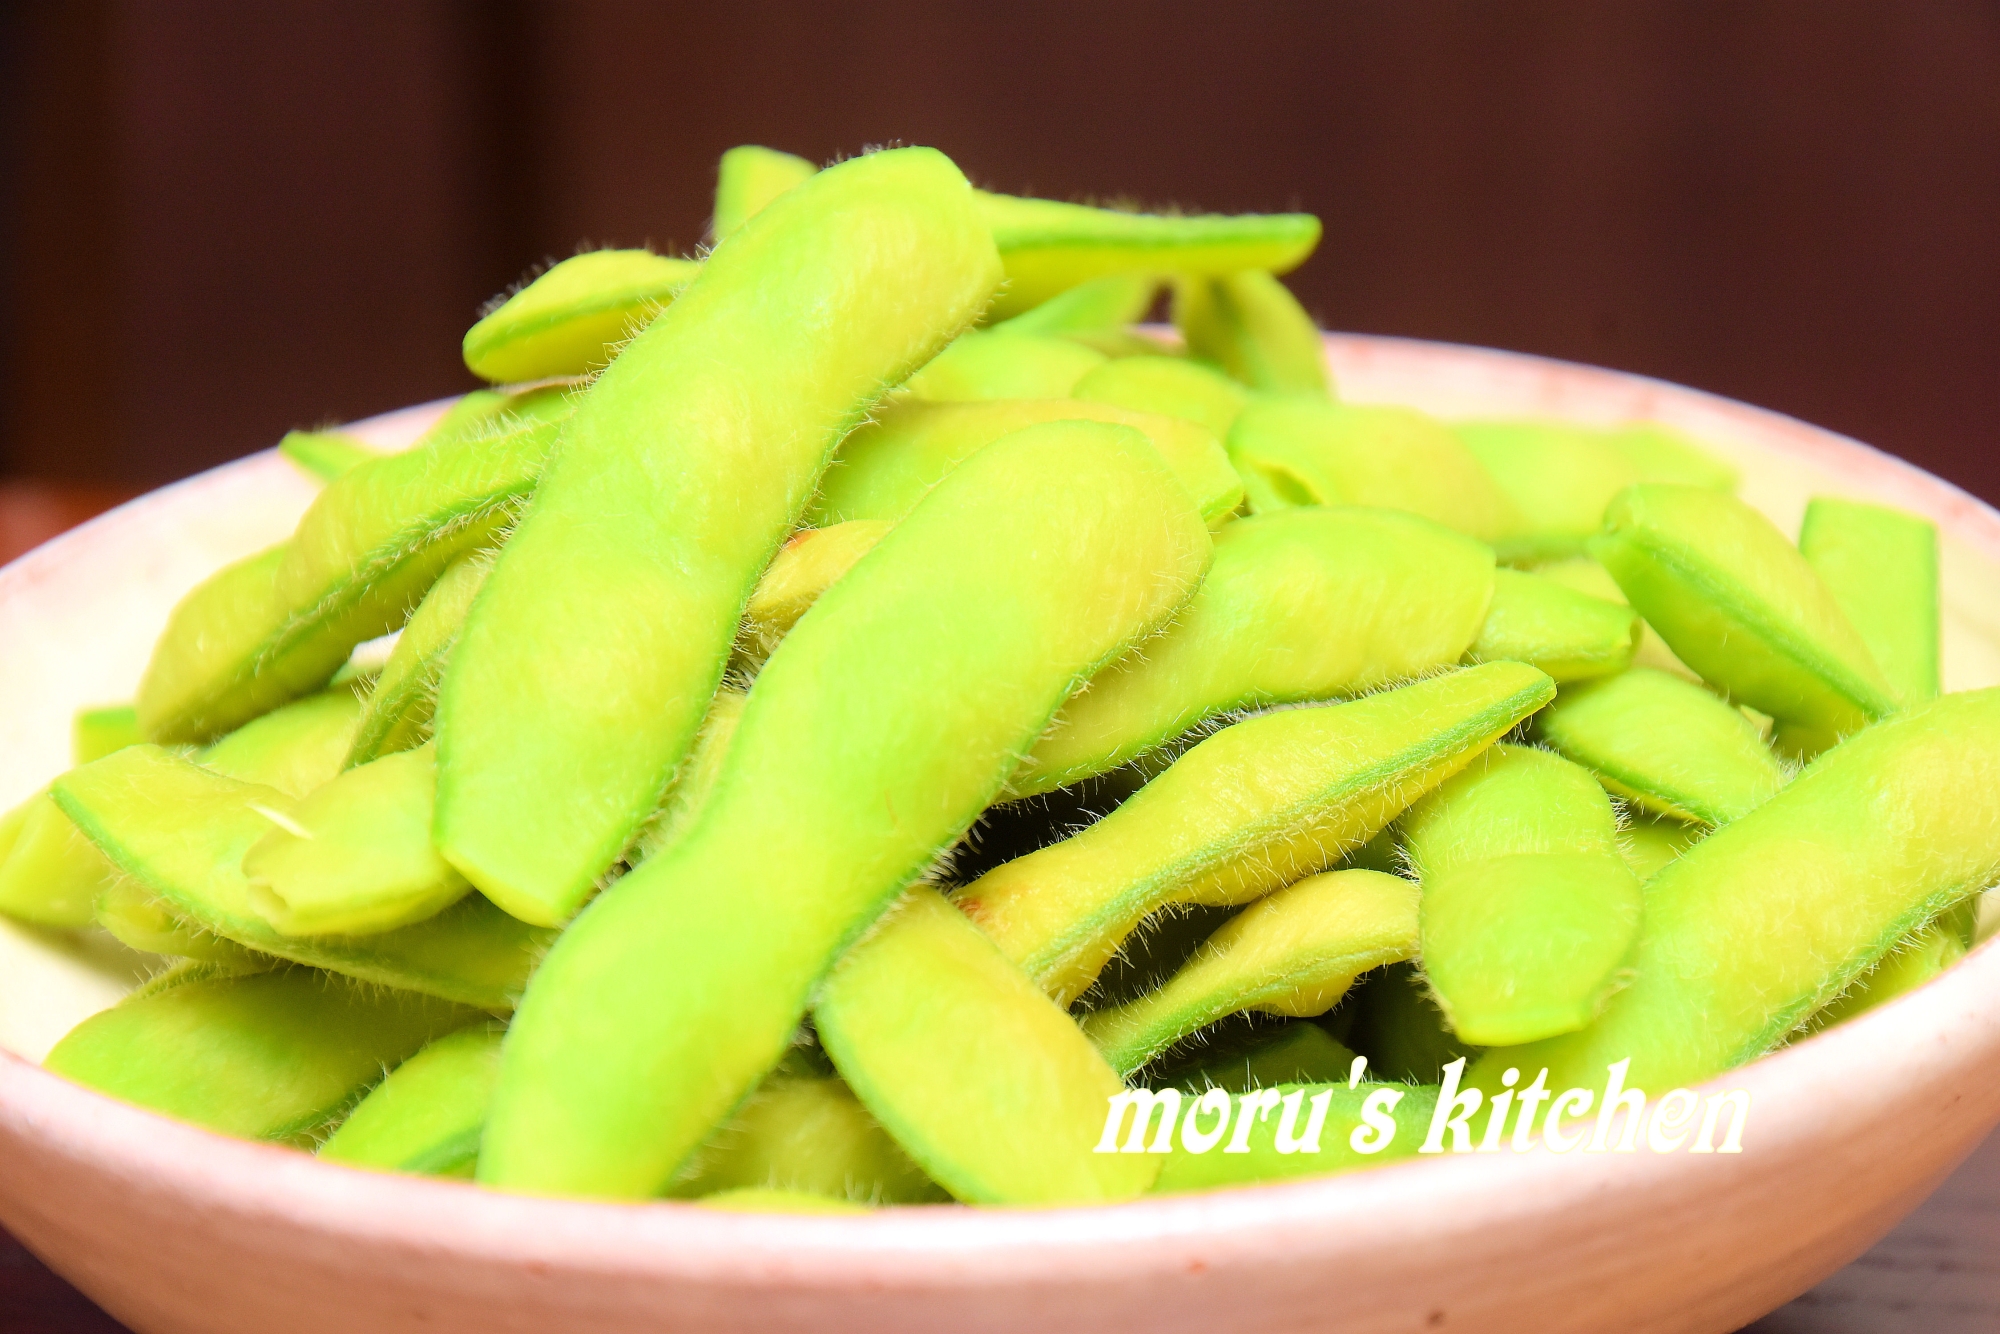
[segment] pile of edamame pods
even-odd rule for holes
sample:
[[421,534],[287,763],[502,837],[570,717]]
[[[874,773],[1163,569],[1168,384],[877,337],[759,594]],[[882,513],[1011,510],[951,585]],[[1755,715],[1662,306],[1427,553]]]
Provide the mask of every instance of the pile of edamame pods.
[[[2000,874],[2000,691],[1940,695],[1937,533],[1919,517],[1840,499],[1814,501],[1797,544],[1734,495],[1734,469],[1663,426],[1466,421],[1339,401],[1315,326],[1279,281],[1319,240],[1313,217],[1150,214],[980,192],[936,150],[890,148],[825,167],[749,146],[723,157],[711,249],[697,259],[606,249],[559,262],[493,307],[464,338],[466,365],[497,387],[464,396],[409,451],[383,455],[336,431],[290,436],[283,451],[325,483],[289,540],[214,573],[175,608],[130,706],[80,716],[75,767],[0,823],[0,910],[49,928],[100,929],[163,960],[155,978],[63,1039],[50,1069],[166,1115],[373,1169],[465,1177],[508,1191],[834,1211],[887,1203],[1076,1204],[1354,1167],[1414,1152],[1447,1065],[1492,1092],[1526,1069],[1589,1087],[1622,1060],[1633,1084],[1694,1084],[1924,981],[1970,947],[1977,894]],[[1103,1153],[1108,1107],[1137,1088],[1188,1094],[1183,1133]],[[1179,338],[1142,323],[1165,294]]]

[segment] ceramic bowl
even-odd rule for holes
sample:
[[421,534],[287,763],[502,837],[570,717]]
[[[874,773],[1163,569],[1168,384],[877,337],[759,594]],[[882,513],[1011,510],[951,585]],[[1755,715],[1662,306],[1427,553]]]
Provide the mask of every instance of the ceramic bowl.
[[[230,1140],[133,1109],[46,1074],[35,1063],[70,1024],[121,995],[134,973],[120,955],[0,925],[0,1223],[118,1318],[146,1334],[585,1330],[967,1330],[1728,1331],[1800,1292],[1861,1252],[1928,1193],[2000,1118],[2000,953],[1987,946],[1920,991],[1719,1080],[1753,1097],[1741,1154],[1477,1154],[1413,1160],[1343,1176],[1089,1209],[895,1208],[856,1218],[725,1214],[677,1203],[625,1205],[502,1196],[459,1184],[348,1171],[291,1151]],[[1390,339],[1333,336],[1327,350],[1345,398],[1416,405],[1445,416],[1544,415],[1594,424],[1651,418],[1682,427],[1743,467],[1745,496],[1793,531],[1810,494],[1835,493],[1895,504],[1935,518],[1943,531],[1947,687],[2000,682],[2000,515],[1948,485],[1870,448],[1780,416],[1644,378],[1494,351]],[[314,491],[284,460],[266,452],[151,494],[29,554],[0,575],[0,803],[14,803],[66,766],[68,720],[76,707],[126,698],[174,599],[220,563],[284,537]],[[436,406],[381,417],[358,428],[385,446],[411,439]]]

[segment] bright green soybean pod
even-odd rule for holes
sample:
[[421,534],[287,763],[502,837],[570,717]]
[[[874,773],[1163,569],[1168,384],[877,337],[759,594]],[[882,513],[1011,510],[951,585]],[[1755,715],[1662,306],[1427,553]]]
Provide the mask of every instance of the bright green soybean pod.
[[1969,898],[1929,924],[1906,936],[1877,964],[1859,977],[1847,991],[1813,1016],[1803,1030],[1808,1033],[1817,1032],[1867,1012],[1916,989],[1959,961],[1970,950],[1977,917],[1977,898]]
[[262,971],[252,963],[260,963],[265,967],[277,966],[280,961],[227,940],[179,915],[140,880],[117,874],[98,899],[94,919],[106,932],[133,950],[170,956],[231,971]]
[[642,828],[627,859],[633,866],[657,854],[688,831],[711,794],[748,699],[743,691],[726,686],[718,691],[688,756],[677,771],[666,798]]
[[1352,695],[1453,663],[1470,647],[1488,607],[1494,577],[1492,552],[1481,544],[1412,515],[1380,510],[1314,508],[1254,517],[1231,524],[1216,535],[1215,560],[1201,590],[1170,629],[1103,673],[1067,704],[1057,723],[1036,746],[1013,781],[1016,794],[1038,794],[1110,769],[1222,713],[1248,707]]
[[1520,523],[1512,505],[1470,451],[1442,423],[1414,409],[1404,407],[1341,405],[1292,398],[1253,402],[1235,419],[1226,441],[1232,462],[1243,478],[1253,512],[1261,513],[1306,505],[1365,505],[1407,510],[1489,543],[1502,538]]
[[1207,533],[1184,490],[1135,430],[1090,422],[1032,426],[974,455],[935,489],[799,621],[758,675],[707,802],[677,842],[610,887],[560,939],[542,965],[509,1035],[500,1093],[480,1164],[480,1180],[503,1187],[627,1197],[653,1194],[782,1055],[818,981],[839,955],[993,801],[1018,757],[1075,685],[1171,614],[1197,583],[1210,553]]
[[202,767],[231,778],[272,787],[293,798],[302,797],[336,777],[350,748],[364,709],[358,691],[351,686],[341,685],[288,703],[245,724],[192,756]]
[[1820,496],[1808,504],[1800,536],[1799,549],[1853,625],[1903,704],[1918,704],[1933,698],[1940,692],[1940,606],[1938,537],[1935,525],[1920,517],[1885,507]]
[[1622,673],[1631,663],[1642,635],[1640,619],[1625,605],[1576,592],[1559,583],[1525,572],[1501,568],[1495,574],[1493,599],[1466,659],[1474,662],[1504,660],[1529,662],[1562,684]]
[[1498,745],[1411,808],[1402,821],[1405,851],[1422,882],[1422,951],[1424,972],[1452,1030],[1464,1041],[1478,1046],[1510,1045],[1577,1030],[1595,1018],[1616,986],[1641,919],[1641,885],[1618,850],[1616,818],[1604,790],[1582,768],[1542,750]]
[[1348,1077],[1356,1054],[1315,1022],[1297,1021],[1282,1024],[1273,1034],[1243,1050],[1207,1054],[1185,1075],[1176,1067],[1177,1085],[1183,1091],[1198,1094],[1212,1087],[1238,1092],[1290,1083],[1330,1082]]
[[904,384],[908,394],[929,401],[977,401],[1003,399],[1067,397],[1083,377],[1109,360],[1104,354],[1068,338],[995,329],[967,331]]
[[395,1068],[369,1092],[318,1150],[320,1159],[352,1166],[422,1175],[471,1178],[499,1064],[503,1027],[483,1020],[433,1040]]
[[978,313],[1000,277],[997,257],[958,169],[932,149],[898,149],[842,162],[790,190],[716,248],[701,276],[583,394],[529,512],[502,552],[455,645],[438,700],[440,771],[436,838],[447,859],[504,909],[538,925],[565,922],[586,901],[659,801],[717,686],[753,585],[800,516],[833,449],[879,394],[930,357]]
[[934,890],[919,886],[833,968],[815,1006],[815,1020],[823,1043],[849,1085],[927,1173],[963,1202],[994,1204],[1082,1203],[1129,1198],[1146,1190],[1160,1169],[1154,1156],[1094,1153],[1110,1099],[1124,1090],[1120,1079],[1072,1020],[1001,955],[995,946]]
[[711,233],[718,242],[737,231],[741,226],[775,199],[817,173],[820,168],[805,158],[757,145],[743,145],[725,151],[719,160]]
[[485,380],[502,383],[584,375],[605,365],[616,355],[617,348],[671,303],[702,269],[699,261],[659,256],[645,250],[602,250],[576,255],[551,267],[474,324],[464,337],[463,354],[467,368]]
[[1110,361],[1080,378],[1072,391],[1074,398],[1154,414],[1184,418],[1202,425],[1219,440],[1227,440],[1232,426],[1250,400],[1247,391],[1220,372],[1190,360],[1163,355],[1135,355]]
[[1088,1014],[1082,1026],[1115,1070],[1127,1075],[1151,1062],[1175,1043],[1227,1015],[1250,1009],[1307,1018],[1332,1008],[1361,973],[1415,956],[1418,938],[1418,890],[1411,880],[1356,868],[1309,876],[1254,903],[1218,930],[1177,973],[1157,989],[1126,1004]]
[[1035,423],[1059,420],[1091,420],[1130,426],[1142,432],[1182,481],[1211,529],[1228,521],[1243,499],[1243,487],[1214,435],[1196,421],[1071,399],[1022,399],[969,403],[941,403],[904,399],[887,404],[844,440],[809,512],[809,523],[822,528],[851,520],[897,521],[959,463],[1000,437]]
[[59,929],[82,927],[92,921],[97,901],[114,880],[115,870],[81,833],[45,791],[9,813],[0,828],[0,913],[41,926]]
[[1672,818],[1632,812],[1628,807],[1628,817],[1620,833],[1620,851],[1642,884],[1649,881],[1698,842],[1708,832],[1706,827]]
[[1113,273],[1083,282],[1031,309],[992,326],[998,330],[1044,334],[1118,334],[1125,325],[1143,319],[1152,306],[1160,284],[1155,276],[1142,273]]
[[1630,962],[1633,978],[1597,1022],[1579,1033],[1487,1056],[1475,1070],[1483,1086],[1493,1087],[1501,1066],[1548,1067],[1550,1088],[1602,1086],[1607,1064],[1630,1058],[1628,1085],[1658,1089],[1693,1085],[1765,1053],[1885,955],[1900,939],[2000,876],[2000,689],[1952,695],[1862,731],[1822,756],[1782,792],[1740,819],[1714,832],[1653,878],[1647,888],[1644,923]]
[[1894,710],[1894,695],[1866,645],[1804,557],[1767,518],[1734,497],[1699,487],[1649,483],[1622,492],[1605,513],[1604,531],[1592,544],[1592,553],[1614,576],[1633,606],[1658,632],[1681,660],[1731,697],[1791,725],[1825,745]]
[[1343,1004],[1355,1009],[1347,1040],[1370,1061],[1369,1071],[1375,1078],[1418,1084],[1438,1084],[1445,1066],[1458,1058],[1476,1055],[1479,1049],[1466,1043],[1452,1032],[1419,970],[1412,964],[1395,964],[1376,972],[1358,986],[1352,999]]
[[1060,843],[1005,863],[958,892],[955,900],[1029,976],[1064,1004],[1085,992],[1126,939],[1149,915],[1175,904],[1242,904],[1331,865],[1370,839],[1403,809],[1548,701],[1555,688],[1545,675],[1520,663],[1496,663],[1449,673],[1342,705],[1276,711],[1227,726],[1195,746],[1105,818]]
[[[1289,1084],[1237,1094],[1229,1110],[1219,1098],[1204,1107],[1192,1102],[1182,1114],[1182,1133],[1173,1139],[1152,1193],[1161,1194],[1208,1190],[1352,1170],[1415,1155],[1437,1103],[1437,1087],[1364,1082],[1350,1088],[1344,1083]],[[1244,1126],[1241,1151],[1236,1151],[1238,1125]]]
[[274,929],[259,910],[251,884],[241,869],[245,853],[268,832],[289,818],[293,800],[274,788],[224,777],[156,746],[142,744],[65,774],[52,789],[63,810],[125,876],[183,920],[249,949],[390,987],[430,994],[492,1011],[511,1008],[552,933],[525,926],[477,896],[467,896],[458,906],[410,926],[369,936],[290,937]]
[[1221,275],[1252,268],[1282,274],[1302,263],[1317,245],[1321,231],[1319,220],[1308,214],[1223,215],[1165,215],[1112,210],[1071,203],[979,192],[978,205],[1006,267],[1007,284],[995,302],[995,315],[1001,319],[1024,312],[1091,279],[1118,273]]
[[[1532,572],[1541,578],[1561,585],[1576,593],[1621,605],[1629,605],[1626,596],[1608,570],[1588,556],[1576,556],[1535,566]],[[1699,681],[1698,676],[1675,656],[1655,630],[1641,619],[1638,646],[1632,655],[1632,665],[1668,672],[1691,681]]]
[[1253,389],[1273,393],[1326,397],[1332,389],[1319,328],[1283,283],[1266,271],[1245,270],[1216,277],[1179,279],[1174,286],[1173,316],[1193,356],[1210,361]]
[[1638,668],[1609,679],[1568,688],[1536,720],[1543,741],[1595,773],[1610,790],[1655,813],[1681,820],[1720,825],[1742,816],[1774,795],[1784,783],[1784,771],[1754,726],[1741,712],[1698,685],[1660,671]]
[[383,1073],[435,1036],[466,1023],[472,1012],[434,998],[360,985],[304,968],[239,977],[192,981],[127,1001],[87,1019],[55,1046],[44,1064],[47,1069],[121,1099],[222,1133],[283,1143],[304,1141],[338,1118]]
[[759,656],[767,656],[820,595],[858,562],[894,525],[888,521],[859,519],[820,528],[803,528],[789,537],[757,585],[745,609],[741,635],[745,649]]
[[410,749],[426,740],[444,667],[472,603],[492,567],[493,553],[482,550],[463,555],[444,571],[405,624],[385,666],[368,694],[345,760],[350,768],[395,752]]

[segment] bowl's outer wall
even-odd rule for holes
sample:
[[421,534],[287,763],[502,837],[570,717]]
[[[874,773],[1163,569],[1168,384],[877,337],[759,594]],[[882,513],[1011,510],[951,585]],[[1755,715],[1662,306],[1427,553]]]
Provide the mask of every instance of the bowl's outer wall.
[[[106,1100],[0,1051],[0,1222],[122,1320],[146,1334],[371,1331],[996,1329],[1729,1331],[1856,1256],[1945,1176],[2000,1118],[2000,953],[1986,947],[1921,991],[1718,1081],[1753,1095],[1742,1155],[1497,1154],[1400,1164],[1341,1177],[1090,1210],[900,1209],[841,1219],[721,1214],[681,1204],[618,1205],[499,1196],[462,1185],[351,1172],[280,1149],[228,1140]],[[1328,352],[1347,398],[1412,403],[1447,416],[1543,414],[1599,423],[1646,417],[1683,426],[1745,467],[1745,495],[1792,526],[1809,494],[1835,493],[1899,504],[1934,517],[1946,531],[1947,683],[1955,689],[2000,681],[2000,515],[1907,465],[1788,419],[1642,378],[1504,353],[1388,339],[1334,336]],[[285,462],[264,454],[151,495],[0,571],[1,680],[14,707],[0,722],[0,801],[23,797],[64,767],[72,709],[127,696],[172,600],[217,564],[284,537],[312,492]],[[65,1027],[122,992],[131,963],[10,928],[0,934],[0,1046],[36,1059]],[[411,437],[435,406],[368,424],[383,445]]]

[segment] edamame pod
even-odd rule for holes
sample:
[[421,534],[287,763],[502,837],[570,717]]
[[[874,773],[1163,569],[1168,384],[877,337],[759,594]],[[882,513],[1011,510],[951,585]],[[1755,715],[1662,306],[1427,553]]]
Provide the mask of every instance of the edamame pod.
[[884,520],[862,519],[843,522],[824,528],[803,528],[789,537],[753,591],[745,610],[741,635],[758,655],[767,656],[824,591],[856,564],[894,525]]
[[469,894],[471,886],[436,853],[430,838],[435,788],[434,748],[428,744],[352,768],[301,800],[247,851],[241,864],[254,908],[285,936],[372,935],[426,920]]
[[250,949],[368,981],[494,1010],[510,1009],[552,933],[527,927],[474,895],[444,913],[394,931],[363,937],[288,937],[275,930],[258,910],[241,867],[246,851],[281,819],[289,819],[292,801],[274,788],[229,779],[155,746],[142,744],[65,774],[53,787],[58,804],[124,875],[137,882],[185,920]]
[[301,1143],[337,1119],[370,1084],[433,1037],[466,1023],[472,1012],[432,997],[366,986],[302,968],[246,976],[193,980],[122,1003],[82,1021],[51,1050],[44,1068],[111,1096],[222,1133],[258,1140]]
[[860,519],[898,521],[944,476],[974,453],[1008,433],[1041,421],[1090,420],[1131,426],[1145,435],[1190,493],[1212,530],[1228,520],[1243,499],[1243,486],[1213,434],[1197,423],[1181,418],[1070,399],[1000,400],[981,403],[936,403],[905,399],[889,403],[847,437],[823,480],[807,521],[817,528]]
[[368,1093],[317,1151],[321,1160],[387,1171],[468,1179],[472,1176],[498,1070],[503,1027],[483,1020],[437,1038],[397,1066]]
[[1807,1034],[1815,1033],[1871,1010],[1921,986],[1961,959],[1970,949],[1977,916],[1977,898],[1968,898],[1938,919],[1903,938],[1880,962],[1859,977],[1848,990],[1812,1017],[1803,1028]]
[[995,868],[956,894],[957,902],[1029,976],[1064,1005],[1087,989],[1119,946],[1148,915],[1172,905],[1246,903],[1298,878],[1323,870],[1374,835],[1402,810],[1548,701],[1555,688],[1545,675],[1520,663],[1496,663],[1449,673],[1341,705],[1276,711],[1227,726],[1195,746],[1110,814],[1073,837]]
[[1199,1094],[1212,1087],[1234,1093],[1283,1084],[1330,1082],[1348,1077],[1356,1054],[1314,1022],[1295,1021],[1283,1024],[1274,1035],[1245,1049],[1221,1054],[1207,1053],[1191,1071],[1176,1081],[1184,1093]]
[[1567,688],[1536,720],[1541,738],[1556,750],[1595,773],[1608,789],[1654,812],[1679,820],[1721,825],[1742,816],[1774,795],[1784,783],[1784,772],[1759,733],[1743,713],[1696,684],[1662,672],[1639,667],[1611,678]]
[[1210,541],[1184,490],[1136,431],[1089,422],[1032,426],[975,454],[935,489],[801,619],[758,675],[708,801],[673,846],[614,884],[551,949],[511,1030],[479,1179],[498,1186],[618,1196],[651,1195],[784,1052],[817,981],[840,954],[996,798],[1012,765],[1075,684],[1171,614],[1198,582]]
[[1202,425],[1219,440],[1227,440],[1233,423],[1250,400],[1246,391],[1216,370],[1186,359],[1162,355],[1135,355],[1112,360],[1081,377],[1071,393],[1074,398],[1153,414],[1184,418]]
[[1620,851],[1643,885],[1700,841],[1707,831],[1706,826],[1640,813],[1630,815],[1620,833]]
[[1580,1029],[1594,1019],[1618,983],[1641,918],[1641,885],[1618,851],[1616,818],[1605,792],[1586,771],[1560,757],[1532,748],[1502,745],[1491,749],[1412,807],[1402,820],[1405,852],[1422,881],[1422,952],[1425,975],[1453,1031],[1465,1042],[1483,1046],[1518,1044]]
[[367,446],[353,437],[334,431],[308,432],[295,430],[287,433],[278,446],[280,453],[310,476],[324,482],[331,482],[361,464],[381,456],[381,452]]
[[[1532,571],[1535,575],[1583,595],[1629,607],[1626,595],[1606,569],[1589,556],[1577,556],[1535,566]],[[1632,665],[1667,672],[1691,681],[1699,681],[1699,677],[1675,656],[1655,630],[1641,618],[1639,622],[1639,643],[1632,656]]]
[[366,700],[344,762],[349,767],[364,764],[388,754],[412,748],[425,741],[434,710],[438,684],[469,609],[492,566],[493,553],[482,549],[457,558],[441,575],[412,614]]
[[1931,522],[1896,509],[1819,496],[1808,503],[1798,547],[1866,645],[1900,700],[1907,705],[1925,702],[1939,694],[1940,606],[1937,529]]
[[678,771],[665,799],[641,830],[626,858],[634,865],[658,854],[688,830],[713,790],[724,758],[740,723],[747,697],[743,691],[725,686],[718,690],[687,759]]
[[1348,1036],[1355,1049],[1369,1059],[1371,1072],[1380,1079],[1420,1084],[1439,1084],[1444,1067],[1456,1059],[1476,1055],[1479,1049],[1468,1044],[1451,1031],[1416,966],[1395,963],[1365,979],[1349,1002],[1356,1011]]
[[982,934],[934,890],[919,885],[861,942],[847,951],[828,977],[814,1010],[821,1041],[848,1084],[917,1163],[961,1202],[996,1204],[1084,1203],[1129,1198],[1146,1190],[1160,1169],[1156,1156],[1094,1153],[1110,1099],[1124,1090],[1119,1077],[1068,1016],[1019,973]]
[[1627,606],[1572,591],[1561,584],[1526,572],[1500,568],[1495,572],[1493,597],[1477,636],[1466,655],[1468,662],[1515,660],[1533,664],[1561,684],[1622,673],[1631,663],[1642,633],[1639,619]]
[[320,492],[289,542],[223,570],[193,590],[174,610],[142,678],[136,703],[142,731],[154,741],[204,741],[325,684],[358,644],[397,627],[446,565],[466,551],[492,544],[536,483],[555,437],[555,423],[535,420],[506,434],[382,456],[343,475]]
[[356,689],[343,685],[288,703],[236,729],[195,754],[193,758],[205,768],[233,779],[272,787],[292,798],[302,797],[332,780],[340,771],[364,709]]
[[1309,876],[1252,904],[1208,939],[1195,956],[1159,989],[1120,1006],[1090,1013],[1082,1027],[1117,1072],[1128,1074],[1148,1064],[1175,1043],[1227,1015],[1249,1009],[1306,1018],[1331,1009],[1361,973],[1415,956],[1418,938],[1418,890],[1409,879],[1356,868]]
[[1067,338],[994,329],[967,331],[903,385],[907,393],[927,401],[970,401],[1067,397],[1085,375],[1110,360],[1102,353]]
[[1474,1071],[1482,1086],[1495,1086],[1500,1067],[1549,1068],[1549,1088],[1601,1086],[1608,1064],[1630,1058],[1627,1086],[1690,1087],[1766,1052],[1809,1015],[1825,1006],[1907,934],[2000,876],[2000,689],[1948,695],[1900,717],[1869,727],[1826,753],[1783,791],[1747,815],[1717,830],[1656,876],[1647,887],[1645,918],[1630,964],[1635,978],[1583,1032],[1487,1056]]
[[620,346],[673,302],[701,271],[700,261],[655,255],[644,249],[587,251],[556,264],[495,307],[467,331],[462,345],[465,366],[481,379],[503,383],[585,375],[609,363]]
[[135,950],[174,957],[235,972],[256,971],[279,964],[275,958],[252,951],[192,923],[177,914],[138,880],[115,873],[96,904],[95,921],[117,940]]
[[1648,483],[1622,492],[1605,513],[1603,533],[1592,542],[1592,553],[1615,577],[1630,601],[1683,661],[1730,696],[1827,743],[1893,711],[1893,694],[1867,647],[1811,567],[1768,519],[1733,496],[1696,487]]
[[657,805],[718,684],[750,591],[804,508],[833,449],[878,394],[931,356],[977,314],[1000,277],[997,258],[958,169],[932,149],[897,149],[841,162],[786,193],[716,249],[699,279],[582,394],[531,510],[509,541],[469,615],[440,690],[437,841],[446,858],[507,912],[550,926],[572,917]]
[[725,151],[719,160],[711,233],[717,243],[733,233],[776,198],[817,173],[819,168],[807,159],[758,145],[743,145]]
[[1214,563],[1196,596],[1170,629],[1102,673],[1067,703],[1055,726],[1037,744],[1012,782],[1018,796],[1044,792],[1114,768],[1212,718],[1235,709],[1358,693],[1456,662],[1471,644],[1487,609],[1494,578],[1491,552],[1483,545],[1414,516],[1383,510],[1313,508],[1238,520],[1216,534]]
[[0,913],[40,926],[61,929],[82,927],[92,920],[98,898],[112,881],[113,871],[102,855],[75,827],[45,791],[11,812],[0,832]]
[[[1162,1194],[1213,1189],[1351,1170],[1414,1155],[1436,1106],[1438,1087],[1363,1083],[1351,1089],[1343,1082],[1312,1085],[1285,1085],[1236,1095],[1233,1119],[1226,1097],[1209,1104],[1198,1101],[1184,1113],[1182,1133],[1164,1162],[1152,1193]],[[1193,1152],[1193,1145],[1208,1144],[1205,1152]],[[1227,1128],[1229,1144],[1221,1145]]]
[[1309,505],[1364,505],[1407,510],[1489,543],[1503,538],[1520,523],[1514,509],[1477,460],[1445,425],[1419,411],[1405,407],[1340,405],[1306,399],[1278,399],[1251,403],[1237,416],[1226,441],[1232,463],[1243,478],[1253,514]]
[[1168,215],[1131,212],[978,191],[978,205],[1006,267],[1007,284],[995,300],[995,318],[1005,318],[1030,309],[1086,281],[1114,273],[1217,275],[1253,268],[1282,274],[1304,261],[1320,240],[1320,220],[1308,214],[1222,215]]
[[[1143,319],[1151,308],[1160,285],[1158,278],[1146,273],[1114,273],[1086,281],[992,327],[1000,331],[1059,335],[1118,333],[1126,325]],[[1156,349],[1160,345],[1149,343],[1149,348]]]
[[1321,332],[1285,285],[1268,272],[1249,269],[1221,276],[1178,279],[1174,286],[1173,317],[1192,355],[1215,363],[1236,379],[1258,391],[1326,397],[1332,390]]
[[130,705],[116,705],[78,710],[72,721],[72,763],[84,764],[144,739],[139,732],[135,708]]

